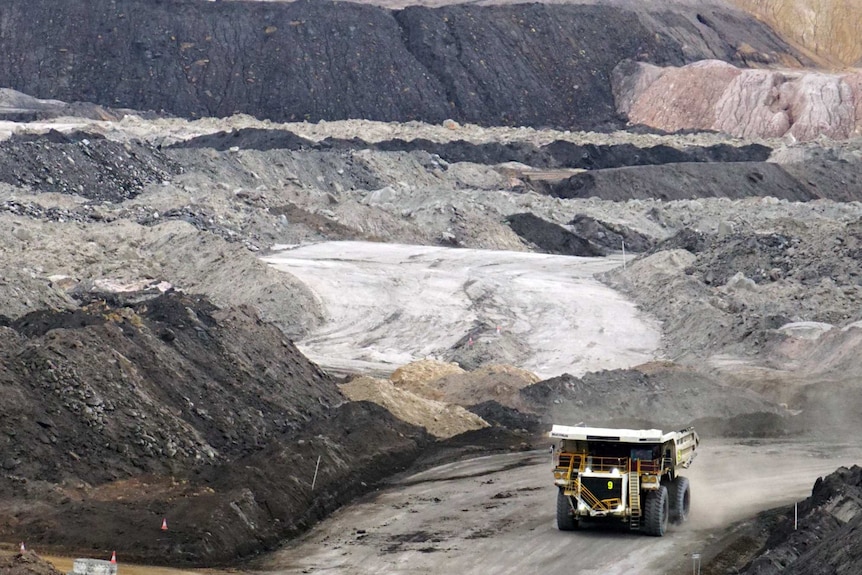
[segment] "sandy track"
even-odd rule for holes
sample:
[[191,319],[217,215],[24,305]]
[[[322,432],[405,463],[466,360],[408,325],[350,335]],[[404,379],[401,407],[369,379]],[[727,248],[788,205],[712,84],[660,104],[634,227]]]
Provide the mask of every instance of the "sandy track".
[[622,264],[620,258],[583,258],[524,253],[356,242],[327,242],[285,250],[264,258],[278,269],[289,272],[305,283],[321,301],[328,317],[324,325],[298,344],[305,355],[325,368],[341,371],[387,374],[404,363],[427,357],[445,357],[448,350],[473,332],[476,346],[496,346],[495,338],[514,338],[527,352],[521,367],[544,377],[636,365],[654,359],[660,336],[656,322],[636,309],[632,303],[591,276]]

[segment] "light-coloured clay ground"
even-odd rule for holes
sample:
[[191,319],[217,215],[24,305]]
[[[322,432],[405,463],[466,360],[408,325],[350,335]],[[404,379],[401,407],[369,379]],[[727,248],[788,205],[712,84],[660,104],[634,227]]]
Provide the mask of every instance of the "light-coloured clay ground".
[[629,300],[595,280],[592,275],[622,265],[621,258],[582,258],[526,253],[356,242],[325,242],[282,251],[264,260],[302,280],[323,304],[325,323],[298,343],[304,354],[323,367],[339,371],[388,374],[401,365],[427,357],[442,357],[477,325],[487,326],[467,346],[501,347],[502,340],[512,337],[527,348],[527,358],[517,366],[547,378],[567,372],[576,375],[595,370],[627,367],[654,360],[660,337],[656,321],[637,310]]

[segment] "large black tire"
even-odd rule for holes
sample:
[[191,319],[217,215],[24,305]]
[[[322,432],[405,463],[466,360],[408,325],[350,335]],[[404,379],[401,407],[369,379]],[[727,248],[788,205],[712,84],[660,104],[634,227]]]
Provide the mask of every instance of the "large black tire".
[[667,529],[669,518],[669,502],[667,489],[663,484],[658,490],[646,492],[644,511],[644,521],[643,526],[644,532],[650,535],[659,537],[663,536]]
[[576,530],[578,526],[578,521],[573,515],[569,497],[565,495],[561,488],[557,493],[556,513],[557,525],[559,530],[568,531]]
[[668,491],[670,511],[670,521],[676,524],[681,524],[688,520],[690,508],[690,486],[689,481],[686,477],[678,476],[673,481],[668,484]]

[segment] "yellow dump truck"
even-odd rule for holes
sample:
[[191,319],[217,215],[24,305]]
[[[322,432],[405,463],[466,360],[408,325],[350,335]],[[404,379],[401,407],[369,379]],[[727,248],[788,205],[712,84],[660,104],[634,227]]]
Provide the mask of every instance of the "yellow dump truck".
[[688,479],[678,473],[689,466],[696,456],[699,439],[693,428],[670,432],[653,429],[640,430],[554,425],[549,437],[560,442],[554,447],[554,482],[558,489],[556,508],[557,527],[561,530],[576,530],[582,519],[619,521],[632,530],[663,537],[669,522],[681,523],[687,520],[690,507],[690,487]]

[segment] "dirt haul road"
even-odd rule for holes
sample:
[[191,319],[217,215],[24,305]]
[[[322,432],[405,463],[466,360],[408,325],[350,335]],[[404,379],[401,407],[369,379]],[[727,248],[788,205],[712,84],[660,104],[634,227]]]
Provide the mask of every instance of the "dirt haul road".
[[[321,301],[328,319],[324,325],[297,344],[306,356],[326,369],[387,375],[401,365],[426,357],[445,358],[448,350],[457,345],[486,346],[491,354],[504,342],[514,341],[524,359],[517,365],[546,378],[567,372],[577,376],[592,370],[630,367],[653,359],[660,340],[658,324],[621,295],[593,279],[594,274],[622,265],[622,258],[585,258],[514,252],[355,242],[324,242],[281,251],[264,259],[279,269],[289,272],[305,283]],[[517,358],[500,356],[502,362],[515,363]]]
[[686,527],[674,527],[661,539],[596,525],[574,533],[557,531],[554,517],[555,491],[551,478],[549,453],[537,452],[491,456],[446,465],[405,478],[365,501],[343,509],[296,542],[267,558],[261,567],[274,574],[312,573],[389,574],[405,573],[514,574],[554,571],[592,575],[689,573],[692,553],[702,553],[732,523],[765,509],[805,498],[817,477],[860,459],[862,448],[848,445],[825,448],[802,442],[737,443],[704,440],[698,458],[686,475],[692,480],[692,520]]

